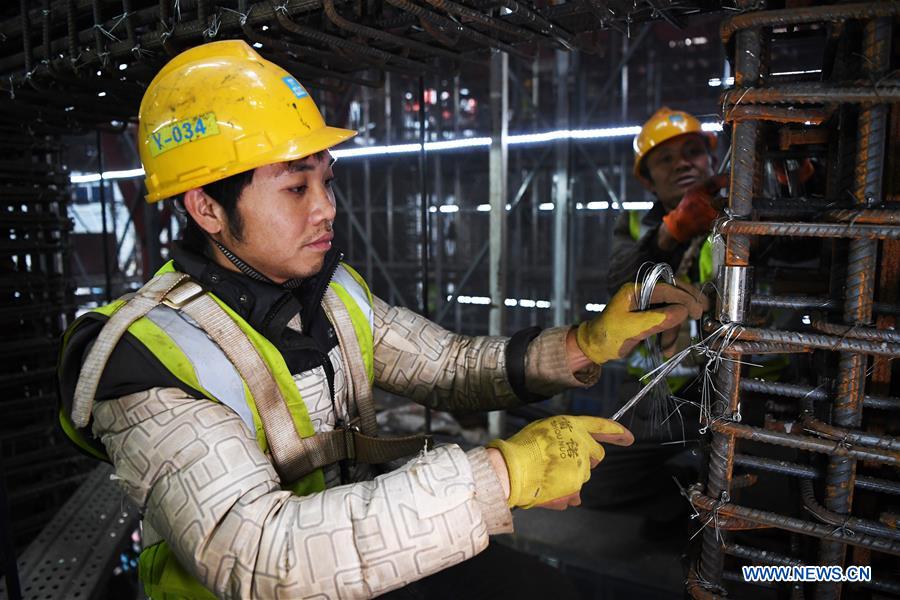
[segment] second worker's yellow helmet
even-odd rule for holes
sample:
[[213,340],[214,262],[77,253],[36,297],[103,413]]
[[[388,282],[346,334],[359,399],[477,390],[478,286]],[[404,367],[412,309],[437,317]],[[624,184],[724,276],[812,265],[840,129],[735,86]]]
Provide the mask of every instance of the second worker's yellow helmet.
[[640,168],[641,162],[654,147],[676,137],[687,134],[699,134],[704,136],[708,139],[710,150],[715,150],[717,139],[713,133],[703,131],[701,122],[692,115],[683,111],[673,110],[664,106],[657,110],[644,124],[640,132],[634,139],[633,143],[635,156],[633,172],[636,176],[640,174]]
[[150,83],[142,99],[139,115],[139,150],[146,177],[147,201],[152,203],[247,170],[268,164],[299,159],[332,147],[356,135],[355,131],[327,126],[313,100],[303,86],[284,69],[262,57],[243,40],[210,42],[187,50],[168,62]]

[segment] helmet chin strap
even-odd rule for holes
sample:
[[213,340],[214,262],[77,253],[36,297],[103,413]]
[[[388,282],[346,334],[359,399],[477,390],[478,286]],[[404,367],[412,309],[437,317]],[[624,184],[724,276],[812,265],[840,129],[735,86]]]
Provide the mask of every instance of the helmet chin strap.
[[287,289],[294,289],[302,285],[303,279],[289,279],[279,285],[240,258],[218,241],[210,236],[210,238],[222,254],[243,273],[252,279],[281,287]]

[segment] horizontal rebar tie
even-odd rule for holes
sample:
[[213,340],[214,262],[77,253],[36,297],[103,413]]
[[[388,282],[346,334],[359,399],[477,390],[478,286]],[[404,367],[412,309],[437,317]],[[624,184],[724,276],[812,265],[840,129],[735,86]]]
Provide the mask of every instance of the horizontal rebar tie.
[[[900,355],[900,344],[883,341],[873,341],[841,336],[813,333],[774,330],[746,327],[740,327],[733,336],[734,340],[783,344],[790,346],[801,346],[832,351],[843,351],[864,354],[879,355],[895,357]],[[713,321],[706,327],[716,328],[721,325]]]
[[862,447],[853,447],[839,441],[828,440],[807,436],[784,433],[746,425],[730,421],[715,420],[709,425],[714,431],[744,439],[834,456],[843,456],[861,460],[868,460],[895,466],[900,466],[900,451],[884,450]]
[[802,534],[867,548],[895,555],[900,555],[900,542],[873,535],[855,532],[852,534],[844,528],[809,521],[772,512],[729,503],[721,504],[715,499],[703,494],[698,487],[692,486],[689,492],[691,503],[698,509],[707,511],[718,510],[721,515],[745,520]]
[[722,233],[730,234],[769,236],[839,238],[868,239],[900,239],[900,227],[885,225],[818,223],[749,221],[729,220],[722,225],[721,229]]

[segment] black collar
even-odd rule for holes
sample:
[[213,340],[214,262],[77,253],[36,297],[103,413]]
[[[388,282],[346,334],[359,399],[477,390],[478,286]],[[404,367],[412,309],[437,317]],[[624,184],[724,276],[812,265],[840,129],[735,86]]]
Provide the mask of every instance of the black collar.
[[304,331],[308,331],[326,290],[342,257],[342,253],[333,247],[327,254],[322,269],[315,275],[305,280],[298,288],[291,290],[276,285],[255,280],[243,274],[223,268],[207,257],[187,250],[179,244],[175,244],[172,251],[176,270],[187,274],[224,302],[244,319],[255,329],[271,340],[276,339],[290,318],[300,312]]

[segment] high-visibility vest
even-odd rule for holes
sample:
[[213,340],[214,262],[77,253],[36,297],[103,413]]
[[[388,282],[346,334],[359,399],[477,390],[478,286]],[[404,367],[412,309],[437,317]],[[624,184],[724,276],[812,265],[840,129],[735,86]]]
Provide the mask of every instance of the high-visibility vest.
[[[258,445],[264,453],[268,448],[266,437],[254,400],[246,383],[222,351],[199,326],[179,316],[176,309],[161,303],[130,326],[127,331],[146,347],[173,376],[208,399],[230,406],[255,433]],[[139,573],[146,594],[154,600],[215,599],[214,595],[180,565],[165,541],[143,548],[139,561]],[[373,352],[374,346],[372,296],[363,278],[346,264],[340,263],[329,285],[348,311],[354,334],[359,344],[368,381],[354,383],[358,385],[371,385],[373,378]],[[216,296],[206,292],[236,323],[258,352],[274,376],[279,389],[284,397],[297,432],[304,438],[315,434],[305,403],[281,354],[274,345]],[[67,411],[61,409],[59,417],[63,430],[80,447],[98,459],[109,461],[102,447],[74,425]],[[296,481],[287,483],[282,487],[298,495],[306,495],[325,489],[323,469],[318,469]],[[122,308],[129,300],[120,299],[91,311],[109,318]],[[71,324],[64,337],[62,347],[63,354],[73,333],[83,321],[84,315]],[[158,271],[157,275],[176,272],[171,260]]]
[[[699,281],[701,285],[712,280],[714,276],[713,269],[713,253],[711,239],[707,238],[701,248],[698,259]],[[636,241],[645,233],[645,229],[642,225],[642,219],[645,211],[630,210],[629,213],[629,232],[632,238]],[[674,269],[679,265],[672,265]]]

